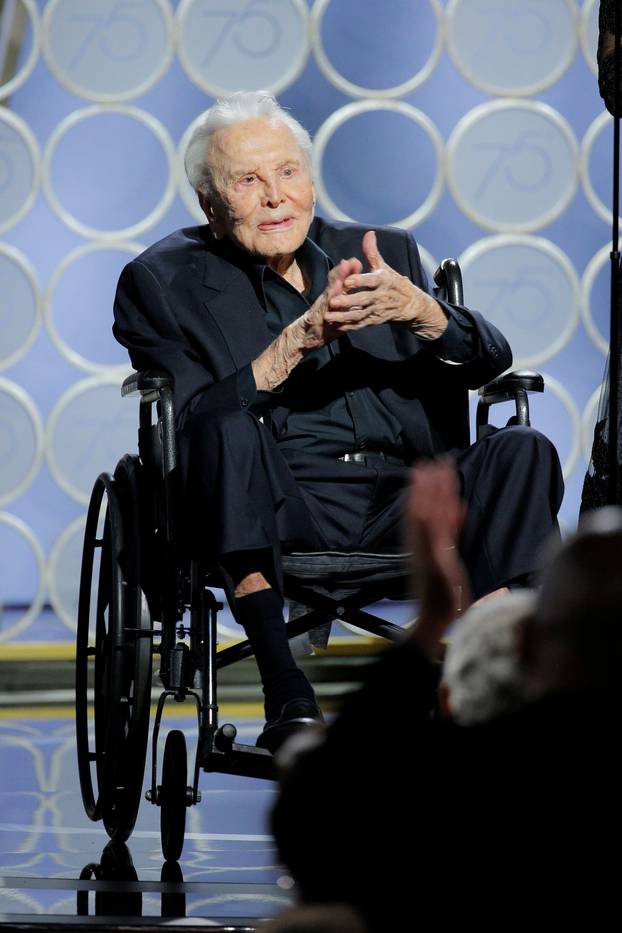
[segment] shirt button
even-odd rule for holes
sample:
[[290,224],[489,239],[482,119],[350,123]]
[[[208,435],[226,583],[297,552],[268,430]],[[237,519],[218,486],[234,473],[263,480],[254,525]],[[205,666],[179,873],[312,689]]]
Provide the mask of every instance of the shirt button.
[[365,443],[363,442],[359,442],[357,445],[357,449],[360,450],[364,450],[365,448]]
[[248,407],[249,404],[248,399],[244,398],[243,397],[240,401],[240,403],[243,408]]

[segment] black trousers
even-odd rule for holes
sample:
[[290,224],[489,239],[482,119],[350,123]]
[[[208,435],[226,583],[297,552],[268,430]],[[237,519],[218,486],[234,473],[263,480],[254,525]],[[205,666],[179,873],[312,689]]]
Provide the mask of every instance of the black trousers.
[[[194,417],[192,427],[186,509],[193,550],[219,563],[228,555],[251,550],[268,552],[272,585],[282,593],[281,550],[335,550],[404,551],[404,514],[410,468],[380,463],[374,467],[281,449],[263,425],[249,412],[236,410]],[[556,516],[563,496],[563,483],[558,456],[550,441],[534,429],[516,426],[494,432],[465,450],[449,452],[459,472],[468,509],[460,547],[477,598],[509,582],[533,573],[537,569],[540,550],[551,533],[557,530]]]

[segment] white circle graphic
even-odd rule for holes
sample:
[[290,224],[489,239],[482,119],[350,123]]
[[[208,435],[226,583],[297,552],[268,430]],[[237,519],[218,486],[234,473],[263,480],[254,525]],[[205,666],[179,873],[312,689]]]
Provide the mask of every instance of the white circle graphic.
[[44,12],[43,51],[50,69],[59,83],[75,94],[98,102],[126,100],[144,93],[164,75],[173,57],[173,17],[167,0],[92,0],[86,5],[83,0],[50,0]]
[[[423,221],[432,211],[439,199],[443,189],[443,142],[438,130],[432,121],[421,111],[404,102],[387,100],[383,101],[370,100],[351,103],[333,112],[320,128],[315,137],[313,150],[316,184],[319,198],[329,211],[333,218],[346,221],[358,221],[360,220],[344,212],[338,205],[328,191],[323,175],[328,146],[336,131],[349,121],[363,114],[381,112],[392,113],[404,118],[422,131],[432,145],[436,166],[434,177],[429,191],[420,203],[406,215],[396,220],[382,221],[387,225],[408,229]],[[357,152],[352,152],[351,163],[356,164]],[[370,190],[375,190],[382,180],[377,178],[376,186],[370,185]],[[370,222],[363,218],[360,222]]]
[[18,223],[32,207],[38,191],[40,176],[39,166],[40,162],[39,149],[36,139],[25,120],[3,106],[0,110],[0,233],[3,233]]
[[273,93],[279,93],[295,81],[304,68],[309,52],[309,14],[305,0],[182,0],[177,11],[178,53],[181,64],[192,81],[213,97],[239,90],[253,90],[266,89]]
[[[568,453],[562,463],[562,472],[564,480],[568,479],[575,467],[581,450],[581,418],[574,400],[563,384],[549,374],[542,373],[545,384],[545,395],[547,391],[555,396],[562,404],[568,414],[570,423],[570,441]],[[563,445],[555,435],[561,426],[556,418],[550,431],[551,438],[560,451]],[[539,426],[534,423],[535,428]],[[545,429],[544,433],[549,433]]]
[[[46,325],[51,338],[59,353],[75,366],[92,373],[116,371],[127,372],[127,352],[115,342],[111,332],[113,302],[115,285],[123,265],[145,249],[140,243],[121,241],[106,241],[81,245],[64,258],[51,277],[45,297],[44,312]],[[84,302],[84,280],[90,281],[94,292],[88,302]],[[93,360],[92,355],[101,356],[105,350],[107,357],[104,361]],[[111,263],[109,254],[119,254],[123,257]],[[96,262],[85,270],[84,260],[92,260]],[[58,308],[58,290],[62,290],[61,308]],[[100,271],[97,262],[98,258],[102,260]],[[72,342],[79,342],[79,350]]]
[[[313,43],[316,61],[325,77],[336,87],[349,96],[362,97],[373,97],[377,99],[400,97],[414,90],[428,78],[438,63],[443,46],[442,9],[438,0],[427,0],[426,8],[422,9],[421,0],[386,0],[381,11],[374,4],[363,8],[354,0],[350,4],[334,3],[330,0],[316,0],[312,10]],[[405,64],[409,75],[391,86],[369,87],[367,75],[372,66],[379,76],[394,68],[397,50],[404,48],[403,29],[407,29],[415,44],[425,16],[434,21],[434,41],[425,43],[422,56],[408,43],[409,60]],[[335,65],[328,54],[323,37],[323,22],[329,6],[331,12],[342,16],[344,21],[341,28],[333,26],[330,35],[336,34],[341,38],[340,49],[342,55],[344,36],[348,43],[349,56],[366,78],[364,85],[343,75],[343,64]],[[382,28],[378,28],[378,16],[382,15]],[[418,66],[413,75],[413,58]]]
[[[59,123],[50,137],[45,150],[43,183],[45,194],[53,210],[70,229],[87,238],[106,238],[123,239],[138,236],[162,219],[173,200],[176,189],[175,149],[169,134],[162,124],[150,114],[131,105],[95,105],[71,113]],[[149,132],[157,140],[165,158],[167,176],[157,203],[138,221],[121,228],[111,229],[99,228],[84,222],[64,206],[56,191],[52,178],[56,151],[68,133],[98,118],[107,118],[116,115],[134,121]],[[120,211],[127,205],[135,204],[136,190],[148,192],[151,201],[153,168],[148,161],[136,157],[136,145],[125,143],[125,151],[120,144],[118,132],[108,147],[98,148],[91,158],[85,157],[79,180],[85,190],[83,200],[91,209],[107,207],[111,204]],[[63,164],[60,168],[67,195],[77,201],[81,193],[73,166],[71,171]],[[83,139],[79,142],[88,155],[92,146],[89,137],[93,134],[83,130]],[[112,174],[109,169],[110,162],[123,164],[123,173]],[[125,190],[118,184],[121,177],[125,178]],[[149,178],[149,185],[145,183],[144,178]]]
[[57,615],[66,626],[74,632],[76,628],[82,551],[86,516],[79,516],[66,527],[53,545],[48,562],[48,586],[50,601]]
[[35,269],[25,255],[10,244],[0,244],[0,370],[11,366],[24,356],[32,345],[38,333],[41,321],[39,291]]
[[[26,629],[38,617],[43,605],[46,585],[45,560],[41,545],[30,528],[20,519],[10,513],[0,512],[0,551],[4,556],[4,565],[9,572],[2,575],[2,590],[0,590],[0,605],[4,604],[5,611],[13,603],[21,603],[23,599],[23,585],[27,580],[29,585],[35,571],[37,582],[36,589],[27,609],[21,613],[15,621],[3,627],[0,631],[0,642],[7,642]],[[11,592],[12,585],[17,587],[16,593]]]
[[603,111],[594,120],[586,132],[581,145],[580,171],[585,194],[594,211],[607,223],[612,224],[612,209],[611,204],[605,202],[597,191],[592,179],[593,172],[599,183],[607,183],[607,197],[610,193],[612,172],[610,151],[613,144],[611,140],[605,148],[607,154],[603,157],[607,160],[603,172],[603,165],[601,159],[594,169],[591,164],[595,148],[600,142],[600,137],[605,129],[611,130],[613,123],[613,118],[607,111]]
[[467,283],[467,300],[469,305],[480,310],[486,318],[498,327],[508,340],[513,351],[515,367],[534,365],[551,358],[566,346],[576,328],[579,317],[579,283],[574,269],[566,254],[550,241],[538,237],[502,235],[478,240],[463,253],[459,260]]
[[4,505],[16,498],[31,484],[39,469],[43,453],[43,426],[39,412],[32,399],[18,384],[0,377],[0,505]]
[[540,102],[510,101],[503,100],[487,103],[474,108],[461,119],[453,131],[447,145],[447,181],[453,196],[466,215],[487,228],[504,232],[523,232],[539,228],[551,222],[565,210],[575,193],[578,182],[578,144],[566,120],[554,109]]
[[[13,9],[12,14],[8,4],[3,13],[7,21],[3,23],[8,32],[13,28],[17,28],[20,35],[20,44],[24,44],[27,28],[30,28],[30,46],[24,62],[14,75],[0,84],[0,100],[10,96],[25,83],[35,67],[38,58],[40,38],[40,22],[38,9],[34,0],[17,0],[16,5]],[[20,52],[20,58],[23,53],[23,48]],[[11,14],[13,19],[11,24]]]
[[598,0],[586,0],[581,11],[581,16],[580,39],[583,53],[590,68],[596,76],[598,74],[597,55],[599,28],[599,5]]
[[573,61],[577,46],[577,12],[574,0],[470,0],[451,0],[447,9],[447,40],[449,53],[455,65],[464,77],[475,86],[490,94],[510,96],[526,96],[538,93],[555,83],[564,73]]
[[591,460],[594,437],[594,432],[598,415],[598,409],[603,387],[602,385],[594,390],[586,405],[581,419],[582,435],[582,447],[585,460],[589,464]]
[[113,471],[117,462],[125,452],[135,452],[137,447],[138,401],[134,399],[122,399],[120,392],[121,377],[101,376],[77,382],[58,399],[49,417],[46,430],[46,455],[52,475],[61,488],[80,503],[87,505],[94,480],[103,471]]
[[[606,356],[609,351],[609,338],[603,334],[596,323],[592,308],[594,287],[598,287],[601,294],[601,302],[604,302],[607,324],[610,319],[610,292],[611,270],[610,257],[611,245],[605,245],[592,257],[585,270],[582,281],[582,297],[581,308],[585,329],[598,349]],[[603,282],[603,276],[606,276],[606,283]]]

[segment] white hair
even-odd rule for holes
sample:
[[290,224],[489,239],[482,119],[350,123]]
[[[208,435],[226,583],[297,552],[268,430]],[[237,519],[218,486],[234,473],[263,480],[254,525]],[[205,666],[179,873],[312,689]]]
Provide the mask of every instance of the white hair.
[[451,633],[443,668],[443,682],[449,691],[449,703],[454,720],[463,725],[470,725],[518,709],[531,698],[526,673],[520,665],[517,648],[517,624],[533,613],[536,601],[535,591],[520,590],[487,601],[469,609]]
[[195,191],[208,195],[214,195],[215,191],[209,163],[209,145],[211,137],[220,129],[258,118],[278,121],[289,128],[310,166],[312,143],[308,132],[290,113],[279,105],[275,98],[266,91],[259,91],[238,91],[227,97],[219,98],[205,114],[199,125],[195,128],[186,150],[184,162],[187,177]]

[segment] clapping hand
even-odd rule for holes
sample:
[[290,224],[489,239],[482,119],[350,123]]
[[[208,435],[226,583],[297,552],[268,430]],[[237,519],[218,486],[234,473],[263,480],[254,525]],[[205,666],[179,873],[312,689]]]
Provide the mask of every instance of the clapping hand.
[[439,658],[442,654],[442,638],[448,626],[470,604],[470,589],[467,573],[458,551],[458,542],[465,515],[465,507],[460,498],[458,473],[449,461],[439,460],[421,463],[414,469],[408,506],[408,520],[415,560],[416,582],[421,595],[420,615],[412,631],[412,637],[429,658]]
[[325,319],[341,333],[387,322],[401,322],[409,326],[413,333],[425,340],[436,339],[444,333],[448,323],[445,313],[435,299],[419,288],[406,276],[399,274],[386,263],[379,251],[375,232],[367,231],[363,238],[362,247],[370,272],[352,272],[344,278],[343,288],[331,295]]

